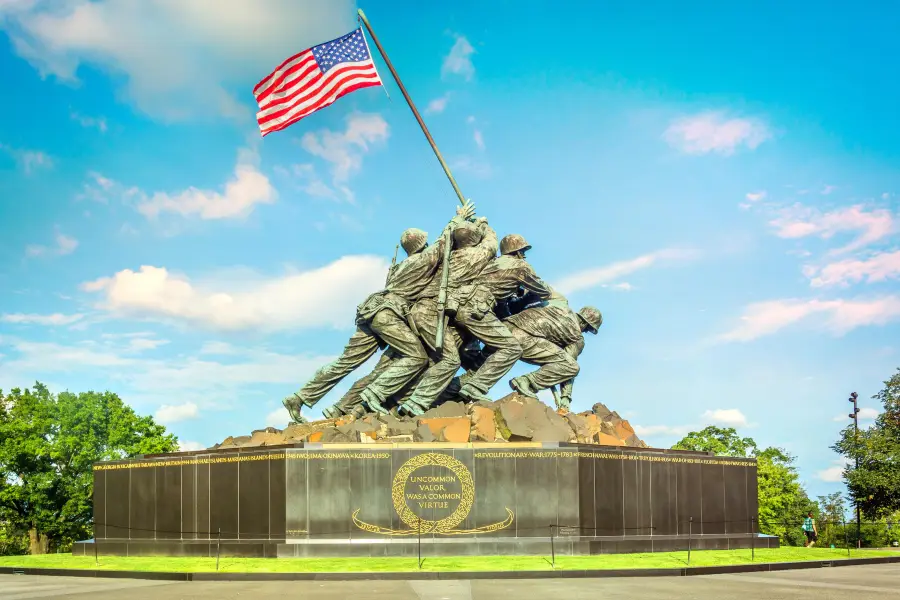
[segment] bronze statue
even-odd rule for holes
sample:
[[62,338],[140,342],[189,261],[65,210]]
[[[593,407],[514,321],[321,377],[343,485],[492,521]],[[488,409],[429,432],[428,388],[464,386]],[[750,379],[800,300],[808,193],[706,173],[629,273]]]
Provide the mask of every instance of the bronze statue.
[[[511,234],[499,241],[484,216],[474,220],[474,204],[464,203],[433,245],[428,245],[425,231],[408,228],[400,238],[408,257],[396,265],[396,250],[384,290],[370,296],[357,307],[356,330],[339,358],[319,370],[301,390],[283,401],[293,420],[302,423],[301,406],[311,407],[380,348],[385,351],[372,371],[354,383],[339,401],[322,412],[328,419],[350,414],[361,416],[369,412],[417,415],[450,399],[467,402],[490,401],[487,392],[521,359],[540,368],[510,381],[511,388],[524,395],[536,397],[539,390],[551,388],[558,408],[569,408],[586,330],[596,334],[603,318],[597,308],[585,307],[575,314],[564,297],[541,280],[524,258],[531,247],[521,235]],[[466,372],[456,376],[461,365]]]
[[[494,312],[495,303],[513,296],[520,287],[542,299],[550,298],[550,289],[535,273],[525,259],[525,253],[531,248],[522,236],[514,234],[504,237],[500,244],[501,256],[485,259],[488,248],[493,253],[496,235],[484,222],[484,238],[477,245],[465,246],[465,237],[458,245],[462,247],[451,255],[451,280],[450,307],[454,314],[453,320],[456,326],[482,342],[490,352],[483,364],[460,388],[459,395],[469,402],[491,400],[486,395],[493,385],[505,375],[522,355],[522,346]],[[459,253],[459,268],[453,262]],[[459,235],[463,230],[458,229],[453,235]]]
[[580,369],[577,360],[584,347],[583,333],[589,331],[596,334],[602,322],[602,315],[598,309],[588,306],[575,313],[570,309],[567,299],[561,294],[551,288],[550,299],[538,306],[526,308],[503,321],[523,348],[522,361],[539,366],[537,370],[510,380],[510,387],[522,395],[537,398],[537,392],[543,389],[551,389],[560,384],[560,395],[556,398],[557,408],[568,409],[571,403],[573,382]]
[[[282,401],[294,422],[306,422],[300,412],[302,406],[312,407],[346,376],[365,362],[379,349],[388,346],[399,356],[360,392],[361,400],[374,409],[380,408],[385,400],[400,390],[427,366],[428,357],[418,337],[410,328],[407,319],[410,303],[416,300],[434,277],[442,256],[444,235],[434,246],[428,247],[425,231],[411,229],[404,232],[400,242],[409,256],[391,271],[385,289],[370,296],[357,307],[356,323],[357,329],[339,357],[328,365],[319,369],[302,389]],[[474,215],[474,205],[468,204],[457,209],[457,214],[450,222],[444,232],[451,231]]]

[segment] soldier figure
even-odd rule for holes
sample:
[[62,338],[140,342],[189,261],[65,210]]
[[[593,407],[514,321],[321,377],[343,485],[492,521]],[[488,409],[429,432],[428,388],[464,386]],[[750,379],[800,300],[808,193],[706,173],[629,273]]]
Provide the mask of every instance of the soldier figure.
[[448,310],[453,316],[453,323],[464,333],[481,341],[490,353],[482,365],[463,382],[458,393],[464,400],[470,402],[490,400],[486,394],[512,367],[522,354],[521,344],[494,313],[495,304],[513,295],[520,287],[542,299],[550,297],[550,290],[525,260],[525,252],[531,248],[522,236],[514,234],[504,237],[500,243],[501,256],[496,258],[496,233],[482,220],[480,232],[472,227],[457,229],[454,234],[457,249],[451,254]]
[[522,361],[539,366],[537,370],[510,380],[510,387],[522,395],[537,398],[538,391],[560,384],[560,393],[556,407],[568,409],[571,403],[573,382],[579,371],[578,358],[584,347],[583,333],[587,331],[596,334],[602,322],[602,315],[595,307],[585,306],[576,314],[571,310],[565,297],[552,289],[552,294],[548,301],[539,306],[528,308],[509,317],[504,322],[523,348]]
[[[385,289],[370,296],[357,308],[356,322],[357,328],[340,357],[316,372],[312,379],[298,392],[282,401],[294,422],[306,422],[300,411],[302,406],[312,407],[347,375],[366,361],[380,348],[390,346],[394,358],[384,370],[360,392],[361,398],[372,407],[380,407],[382,402],[399,391],[422,371],[428,363],[428,357],[416,334],[411,330],[406,320],[410,303],[418,299],[424,289],[433,279],[443,255],[443,234],[436,245],[428,247],[426,232],[416,229],[407,229],[401,237],[401,244],[408,255],[391,273]],[[449,223],[444,232],[451,231],[474,215],[474,205],[468,204],[457,209],[457,216]]]

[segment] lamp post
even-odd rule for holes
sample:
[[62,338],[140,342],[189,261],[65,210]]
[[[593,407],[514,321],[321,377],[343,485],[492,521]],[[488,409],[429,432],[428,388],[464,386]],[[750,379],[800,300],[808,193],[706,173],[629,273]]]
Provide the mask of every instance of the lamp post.
[[[854,443],[855,469],[859,468],[858,432],[858,414],[860,411],[857,405],[858,394],[856,392],[852,392],[848,401],[853,404],[853,412],[848,415],[854,422]],[[861,514],[858,499],[856,503],[857,531],[857,547],[861,548]]]

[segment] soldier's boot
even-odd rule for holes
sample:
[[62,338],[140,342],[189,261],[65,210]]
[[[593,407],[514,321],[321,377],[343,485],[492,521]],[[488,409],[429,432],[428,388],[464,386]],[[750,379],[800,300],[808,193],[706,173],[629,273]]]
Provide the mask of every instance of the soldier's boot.
[[521,395],[535,399],[538,399],[537,393],[530,379],[525,375],[513,378],[509,381],[509,385],[513,390]]
[[359,404],[352,409],[349,414],[357,419],[364,417],[367,413],[365,406],[363,404]]
[[309,403],[297,393],[287,397],[283,400],[283,404],[287,410],[292,421],[299,424],[306,423],[309,421],[301,415],[301,408],[304,406],[311,408],[315,403]]
[[362,400],[362,404],[366,405],[373,411],[380,414],[390,414],[390,411],[383,405],[381,400],[373,393],[369,389],[365,389],[360,393],[360,397]]
[[492,399],[471,384],[464,384],[459,390],[458,394],[466,403],[485,402],[492,402]]
[[399,415],[420,416],[426,412],[427,408],[422,406],[418,403],[411,399],[409,399],[400,405],[398,411]]
[[323,416],[327,419],[337,419],[345,414],[335,405],[325,408],[322,412]]

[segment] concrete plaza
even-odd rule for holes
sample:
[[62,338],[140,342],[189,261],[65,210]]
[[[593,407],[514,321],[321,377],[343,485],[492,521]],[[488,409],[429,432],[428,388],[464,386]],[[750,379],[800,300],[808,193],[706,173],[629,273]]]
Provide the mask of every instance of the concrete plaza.
[[336,582],[297,581],[245,582],[163,582],[139,580],[11,575],[0,575],[0,600],[22,600],[40,598],[64,598],[68,600],[146,600],[164,598],[169,600],[271,598],[313,598],[320,600],[356,598],[394,600],[506,600],[520,598],[580,600],[656,598],[725,600],[751,598],[779,599],[856,600],[900,598],[900,563],[760,573],[679,577],[517,580],[430,581],[358,581]]

